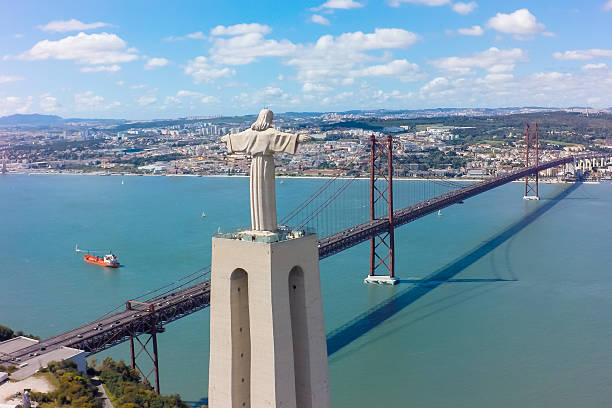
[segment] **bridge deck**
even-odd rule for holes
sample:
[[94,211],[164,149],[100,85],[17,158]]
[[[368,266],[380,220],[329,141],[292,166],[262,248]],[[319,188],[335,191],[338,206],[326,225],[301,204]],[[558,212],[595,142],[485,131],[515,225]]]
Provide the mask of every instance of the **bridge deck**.
[[[399,210],[393,212],[393,229],[454,204],[462,202],[469,198],[502,185],[542,170],[571,162],[575,159],[570,156],[545,163],[538,166],[533,166],[479,182]],[[319,257],[322,259],[347,249],[389,229],[389,219],[385,216],[349,228],[327,237],[319,240]]]
[[153,330],[159,332],[163,331],[163,325],[195,312],[209,306],[210,290],[210,280],[197,284],[169,294],[165,296],[151,299],[147,302],[153,304],[155,308],[153,312],[142,310],[125,310],[101,319],[86,324],[7,355],[0,356],[0,361],[12,364],[21,364],[40,355],[57,349],[61,347],[71,347],[83,350],[93,354],[120,343],[129,339],[129,337],[149,333]]

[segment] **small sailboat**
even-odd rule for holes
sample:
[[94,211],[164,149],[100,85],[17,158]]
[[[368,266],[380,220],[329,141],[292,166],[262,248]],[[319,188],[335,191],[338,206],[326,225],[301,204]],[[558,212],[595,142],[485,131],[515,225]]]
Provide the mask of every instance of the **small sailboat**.
[[438,216],[442,216],[441,210],[438,210],[437,215]]
[[205,212],[202,212],[201,217],[202,218],[206,218],[206,216]]
[[124,185],[124,181],[122,180],[121,179],[121,184]]

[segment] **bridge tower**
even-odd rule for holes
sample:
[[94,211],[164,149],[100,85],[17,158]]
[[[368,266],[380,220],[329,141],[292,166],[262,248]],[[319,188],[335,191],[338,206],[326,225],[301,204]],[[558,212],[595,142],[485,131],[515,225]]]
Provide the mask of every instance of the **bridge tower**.
[[[525,125],[525,167],[535,166],[539,166],[539,145],[538,126],[537,123],[532,125],[528,124]],[[539,185],[539,172],[535,172],[534,174],[525,176],[525,183],[524,200],[539,200],[539,193],[538,189]]]
[[[388,222],[387,230],[370,238],[370,272],[363,282],[382,284],[397,284],[400,280],[395,277],[394,266],[394,237],[393,214],[393,142],[391,134],[384,138],[376,138],[373,134],[370,139],[371,154],[370,161],[370,219],[373,220],[384,216]],[[379,268],[385,274],[375,274]],[[386,215],[378,213],[386,211]]]

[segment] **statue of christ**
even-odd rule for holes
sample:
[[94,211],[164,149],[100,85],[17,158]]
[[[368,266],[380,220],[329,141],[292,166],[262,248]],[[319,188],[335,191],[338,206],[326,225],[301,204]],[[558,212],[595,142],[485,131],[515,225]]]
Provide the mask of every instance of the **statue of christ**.
[[281,153],[295,154],[299,142],[309,140],[309,136],[279,131],[272,127],[273,112],[268,109],[262,109],[256,121],[248,129],[236,134],[227,134],[220,139],[226,143],[228,154],[243,153],[252,156],[250,171],[250,201],[252,230],[274,232],[277,228],[275,189],[275,176],[274,153]]

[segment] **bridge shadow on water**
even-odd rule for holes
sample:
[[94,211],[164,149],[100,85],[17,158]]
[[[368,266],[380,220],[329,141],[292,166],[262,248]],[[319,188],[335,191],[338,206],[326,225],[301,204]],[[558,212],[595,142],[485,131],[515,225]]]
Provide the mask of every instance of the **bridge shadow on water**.
[[399,282],[417,284],[397,293],[385,301],[371,308],[327,335],[328,356],[332,355],[374,329],[439,286],[445,283],[505,282],[517,280],[515,279],[452,279],[458,274],[476,262],[508,240],[549,210],[555,205],[579,187],[580,183],[575,183],[568,187],[551,198],[542,200],[541,205],[495,236],[447,265],[420,280],[403,280]]

